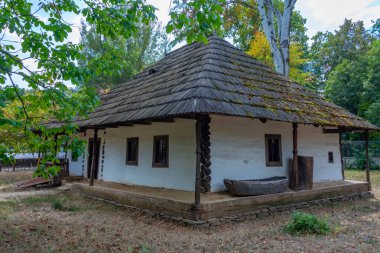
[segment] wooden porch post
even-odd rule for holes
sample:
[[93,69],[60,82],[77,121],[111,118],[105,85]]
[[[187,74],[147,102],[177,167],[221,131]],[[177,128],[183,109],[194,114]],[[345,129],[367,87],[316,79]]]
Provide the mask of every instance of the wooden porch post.
[[298,125],[297,123],[293,123],[293,151],[292,170],[292,178],[293,176],[292,188],[296,191],[298,191],[299,186],[299,182],[298,163],[298,142],[297,144],[298,136]]
[[201,180],[200,169],[201,157],[200,159],[201,153],[201,116],[197,114],[196,119],[196,169],[195,188],[195,209],[198,210],[200,209],[200,194]]
[[343,155],[342,139],[342,135],[343,134],[339,133],[339,145],[340,155],[341,165],[341,169],[342,179],[345,180],[344,168]]
[[91,174],[89,186],[93,186],[94,180],[95,167],[95,163],[96,153],[95,155],[96,149],[96,144],[98,136],[97,133],[98,135],[98,129],[95,128],[94,131],[94,139],[92,157],[93,155],[92,159],[91,170]]
[[369,140],[368,142],[369,136],[369,131],[367,130],[365,130],[365,145],[366,163],[366,180],[368,184],[368,190],[370,191],[372,190],[371,186],[370,173],[369,156]]

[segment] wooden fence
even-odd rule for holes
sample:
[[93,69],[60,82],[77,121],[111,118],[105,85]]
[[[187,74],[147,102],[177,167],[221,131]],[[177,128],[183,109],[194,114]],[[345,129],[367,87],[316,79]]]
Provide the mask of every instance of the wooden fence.
[[[19,159],[15,159],[15,162],[12,164],[1,164],[0,162],[0,172],[6,172],[25,171],[33,171],[37,168],[38,158],[23,158]],[[63,162],[64,159],[60,158],[61,162]]]
[[4,172],[21,171],[32,171],[36,169],[38,159],[36,158],[26,158],[22,159],[16,159],[14,163],[12,164],[5,164],[7,165],[0,164],[0,171]]

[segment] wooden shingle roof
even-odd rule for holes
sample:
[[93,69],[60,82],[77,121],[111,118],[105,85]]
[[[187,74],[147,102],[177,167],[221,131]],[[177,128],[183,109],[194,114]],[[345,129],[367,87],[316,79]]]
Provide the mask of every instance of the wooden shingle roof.
[[112,90],[107,94],[101,97],[101,105],[92,112],[87,119],[83,119],[76,121],[80,127],[89,127],[115,125],[124,123],[163,118],[184,116],[189,114],[204,113],[256,118],[280,121],[364,129],[378,129],[374,125],[317,95],[307,88],[290,81],[267,66],[236,48],[226,41],[215,36],[211,36],[208,44],[195,43],[184,46],[170,53],[163,59],[134,77],[126,83]]

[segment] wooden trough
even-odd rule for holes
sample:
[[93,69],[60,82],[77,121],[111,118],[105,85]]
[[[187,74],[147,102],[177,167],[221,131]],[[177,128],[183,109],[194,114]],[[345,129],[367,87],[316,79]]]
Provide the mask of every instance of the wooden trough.
[[287,177],[283,177],[277,176],[279,177],[274,177],[262,179],[246,180],[236,180],[224,179],[224,183],[229,192],[236,196],[253,196],[271,194],[280,193],[286,191],[288,186],[288,181]]

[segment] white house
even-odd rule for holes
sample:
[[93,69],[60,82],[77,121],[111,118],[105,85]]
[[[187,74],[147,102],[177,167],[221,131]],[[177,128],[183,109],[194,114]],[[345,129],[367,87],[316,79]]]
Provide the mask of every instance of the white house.
[[[102,103],[87,119],[77,120],[82,131],[78,135],[88,141],[88,151],[80,157],[70,157],[70,174],[89,177],[93,168],[95,179],[120,183],[201,192],[210,192],[226,191],[223,179],[260,179],[275,176],[288,176],[298,172],[297,155],[312,157],[314,162],[312,177],[314,182],[330,180],[342,180],[341,159],[339,133],[346,131],[365,131],[377,129],[377,127],[333,104],[306,88],[290,81],[220,38],[214,36],[209,38],[209,44],[192,43],[170,53],[165,58],[136,76],[123,85],[112,90],[101,98]],[[93,155],[94,138],[99,138]],[[94,167],[90,166],[95,156]]]

